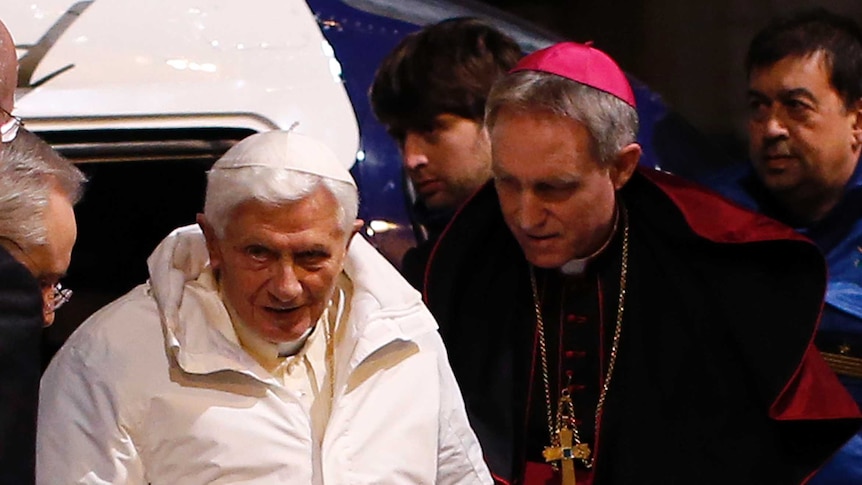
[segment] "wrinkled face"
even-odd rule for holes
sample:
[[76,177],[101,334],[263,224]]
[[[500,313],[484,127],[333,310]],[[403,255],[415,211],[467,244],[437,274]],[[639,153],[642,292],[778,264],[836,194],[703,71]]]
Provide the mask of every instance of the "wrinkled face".
[[804,57],[787,57],[770,66],[752,69],[749,79],[749,118],[750,154],[756,173],[770,191],[796,200],[806,200],[830,193],[840,193],[851,176],[859,154],[859,139],[860,135],[858,109],[847,110],[842,99],[831,85],[829,72],[821,53]]
[[306,198],[296,202],[280,205],[271,205],[256,201],[243,202],[234,210],[223,239],[218,239],[210,227],[203,221],[212,266],[218,275],[225,297],[246,325],[267,341],[277,343],[295,340],[307,329],[315,324],[326,307],[335,287],[336,278],[342,269],[348,245],[348,236],[339,225],[336,198],[321,185]]
[[449,114],[443,114],[436,117],[433,130],[426,132],[407,132],[402,142],[402,154],[405,169],[419,197],[430,210],[454,210],[490,178],[490,150],[487,133],[481,124],[465,118]]
[[591,138],[585,126],[573,120],[544,112],[519,113],[503,108],[490,134],[492,149],[494,178],[505,220],[523,250],[528,261],[537,267],[556,268],[573,259],[588,256],[600,248],[610,235],[615,215],[615,190],[627,180],[628,176],[620,177],[615,172],[601,165],[591,151]]
[[7,247],[12,255],[30,271],[38,282],[43,295],[44,303],[43,310],[45,326],[51,325],[55,320],[54,299],[54,287],[65,276],[70,264],[72,251],[77,235],[76,221],[72,205],[62,191],[56,187],[51,190],[44,220],[47,237],[45,245]]

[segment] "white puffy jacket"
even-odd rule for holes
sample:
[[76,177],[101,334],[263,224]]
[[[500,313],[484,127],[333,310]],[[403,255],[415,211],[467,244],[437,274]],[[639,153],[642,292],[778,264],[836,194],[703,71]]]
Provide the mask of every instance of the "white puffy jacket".
[[227,315],[214,293],[197,290],[194,279],[207,262],[201,232],[190,226],[171,233],[149,260],[151,280],[91,316],[70,338],[53,360],[42,380],[37,447],[37,484],[106,483],[170,485],[199,484],[483,484],[492,483],[476,438],[467,421],[464,405],[433,319],[417,294],[375,250],[359,236],[351,243],[344,269],[354,285],[347,330],[336,349],[334,406],[323,436],[314,436],[310,416],[316,410],[306,408],[296,395],[260,368],[249,355],[206,322]]

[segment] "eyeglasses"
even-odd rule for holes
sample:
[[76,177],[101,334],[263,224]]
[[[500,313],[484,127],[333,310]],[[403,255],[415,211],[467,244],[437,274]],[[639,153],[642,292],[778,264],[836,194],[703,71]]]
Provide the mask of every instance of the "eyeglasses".
[[72,290],[68,288],[64,288],[59,281],[50,287],[51,293],[51,299],[46,301],[46,310],[54,312],[70,300],[73,294]]
[[4,143],[9,143],[15,139],[20,128],[24,126],[24,121],[19,117],[14,115],[0,106],[0,111],[9,117],[9,121],[0,126],[0,140]]

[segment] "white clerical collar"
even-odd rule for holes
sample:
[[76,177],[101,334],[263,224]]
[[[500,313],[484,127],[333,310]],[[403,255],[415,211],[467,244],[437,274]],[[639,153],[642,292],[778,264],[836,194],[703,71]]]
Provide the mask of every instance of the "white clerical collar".
[[561,266],[558,270],[563,274],[569,276],[577,276],[584,273],[589,263],[605,251],[605,250],[610,244],[616,234],[619,220],[619,214],[620,212],[618,206],[615,207],[614,223],[609,235],[605,242],[595,251],[591,254],[583,258],[579,258],[570,260]]
[[[276,345],[277,349],[277,354],[279,358],[289,357],[294,355],[302,349],[309,337],[318,325],[319,322],[312,326],[311,326],[296,340],[285,342],[280,342]],[[320,320],[326,319],[326,315],[325,311]]]

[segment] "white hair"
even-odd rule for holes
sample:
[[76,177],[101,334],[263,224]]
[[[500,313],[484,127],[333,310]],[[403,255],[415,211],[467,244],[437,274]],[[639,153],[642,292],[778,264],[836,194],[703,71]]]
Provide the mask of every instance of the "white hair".
[[351,234],[353,224],[358,214],[358,192],[352,184],[317,175],[291,169],[256,166],[242,166],[238,167],[214,168],[208,172],[204,215],[218,237],[223,238],[234,208],[245,202],[252,200],[276,205],[299,201],[309,196],[321,185],[334,196],[338,204],[337,213],[341,229],[347,234]]

